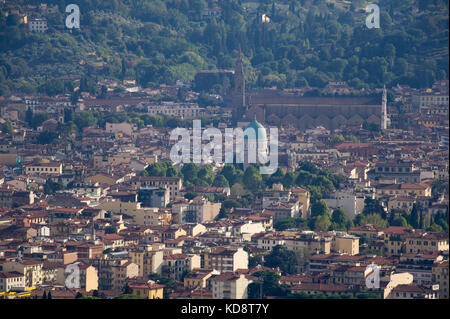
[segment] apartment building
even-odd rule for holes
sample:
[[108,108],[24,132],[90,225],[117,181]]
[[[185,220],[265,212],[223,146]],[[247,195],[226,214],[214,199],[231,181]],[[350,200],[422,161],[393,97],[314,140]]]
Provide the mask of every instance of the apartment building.
[[16,206],[30,205],[34,203],[35,195],[33,191],[18,191],[11,187],[2,185],[0,188],[0,207],[6,207],[10,208]]
[[221,207],[222,203],[215,203],[211,202],[202,196],[197,196],[190,201],[186,210],[184,210],[181,219],[181,223],[201,223],[207,221],[211,221],[215,219],[219,214]]
[[306,249],[312,252],[317,253],[322,253],[326,254],[330,253],[332,244],[331,238],[321,236],[311,231],[301,231],[303,232],[290,234],[288,232],[284,233],[287,234],[283,236],[286,248],[293,251],[302,250]]
[[440,299],[448,299],[449,297],[449,264],[448,260],[446,261],[439,261],[435,263],[434,264],[432,268],[432,280],[433,282],[438,284],[439,285],[439,289]]
[[119,200],[113,199],[106,199],[100,203],[97,207],[109,212],[113,212],[119,214],[125,214],[133,218],[133,223],[140,225],[152,225],[154,219],[151,215],[154,213],[158,213],[158,208],[142,207],[140,202],[123,202]]
[[439,292],[438,288],[434,287],[428,287],[415,284],[411,284],[407,285],[399,285],[392,289],[389,295],[386,299],[439,299]]
[[157,284],[153,282],[149,281],[151,282],[143,283],[137,283],[139,282],[129,284],[129,288],[132,290],[132,294],[149,299],[163,299],[163,297],[164,285]]
[[147,207],[153,207],[162,208],[166,207],[170,200],[170,194],[168,190],[163,188],[154,187],[146,188],[139,188],[138,195],[138,201],[142,203],[142,206]]
[[25,276],[21,273],[14,271],[10,272],[0,272],[0,292],[8,292],[15,288],[20,288],[25,287]]
[[149,177],[138,176],[131,179],[131,185],[137,188],[147,187],[154,187],[163,188],[169,190],[170,198],[170,202],[181,196],[180,191],[182,187],[182,182],[181,178],[177,177],[153,177],[155,176]]
[[303,211],[302,204],[299,202],[291,202],[287,203],[274,203],[267,207],[267,211],[268,210],[274,213],[273,220],[274,223],[282,219],[291,218],[296,218],[301,216],[301,212]]
[[125,287],[127,278],[133,278],[138,277],[139,273],[139,269],[138,265],[129,260],[125,258],[120,258],[116,259],[102,259],[98,260],[98,264],[99,290],[121,290]]
[[27,175],[44,175],[42,174],[51,175],[58,175],[58,176],[62,174],[62,163],[54,161],[42,161],[39,163],[23,163],[23,172]]
[[244,251],[242,247],[221,247],[217,248],[209,254],[209,267],[220,272],[220,273],[229,272],[233,272],[239,269],[248,269],[248,252]]
[[359,254],[359,237],[354,236],[350,235],[337,235],[332,237],[331,248],[333,252],[341,253],[351,255],[351,256]]
[[163,276],[171,278],[175,280],[180,281],[185,273],[191,272],[194,269],[200,268],[201,264],[201,259],[199,255],[193,254],[176,254],[164,256],[164,260],[162,270]]
[[164,262],[163,257],[163,251],[158,249],[158,247],[148,246],[148,245],[141,248],[137,248],[129,250],[130,260],[134,263],[138,265],[139,273],[139,277],[147,277],[151,274],[155,274],[162,275],[162,267]]
[[301,205],[301,217],[306,219],[308,217],[310,206],[310,193],[308,190],[298,187],[296,187],[291,189],[292,195]]
[[248,286],[251,282],[246,276],[242,274],[238,275],[232,272],[228,272],[211,278],[211,284],[213,299],[248,299]]
[[389,256],[395,255],[399,255],[405,252],[406,248],[406,240],[407,236],[413,233],[413,231],[406,227],[391,226],[391,227],[384,229],[384,242],[385,250],[384,248],[385,253]]
[[413,275],[413,283],[420,285],[424,285],[429,286],[434,282],[432,274],[433,265],[442,261],[444,257],[437,252],[434,253],[405,253],[400,256],[398,265],[396,267],[396,272],[407,272]]
[[43,18],[33,18],[28,20],[28,28],[30,32],[34,32],[43,33],[47,31],[48,29],[47,20]]
[[34,287],[43,283],[44,276],[43,267],[43,261],[31,260],[24,260],[20,261],[8,261],[3,264],[3,272],[17,272],[24,275],[25,279],[24,283],[26,287]]
[[392,195],[411,196],[409,195],[427,197],[431,196],[431,188],[428,184],[420,183],[404,183],[400,184],[381,185],[376,188],[377,198],[388,195]]
[[413,233],[406,236],[406,244],[405,251],[408,253],[429,253],[439,251],[448,251],[449,249],[448,239],[449,239],[448,233]]
[[165,115],[179,118],[190,119],[199,118],[205,109],[199,107],[197,103],[186,103],[164,102],[158,103],[151,103],[146,105],[147,111],[150,115],[164,114]]
[[194,269],[193,271],[187,274],[184,278],[184,287],[189,289],[202,288],[204,289],[208,287],[208,279],[213,275],[213,271],[209,269]]
[[134,155],[128,152],[119,152],[121,153],[109,154],[98,154],[94,155],[94,168],[97,169],[106,168],[119,165],[122,164],[126,164],[130,163]]
[[396,183],[420,183],[420,170],[415,166],[413,162],[393,161],[381,161],[377,162],[374,169],[368,172],[367,174],[370,179],[374,179],[375,177],[380,176],[390,179],[395,179]]
[[323,199],[327,204],[330,210],[342,209],[345,211],[347,216],[352,219],[357,215],[361,213],[364,208],[364,202],[365,198],[351,191],[338,191],[333,193],[330,198]]

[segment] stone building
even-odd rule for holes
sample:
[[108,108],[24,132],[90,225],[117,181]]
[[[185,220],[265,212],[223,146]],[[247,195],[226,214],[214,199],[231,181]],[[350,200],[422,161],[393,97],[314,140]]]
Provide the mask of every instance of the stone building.
[[379,124],[381,129],[386,129],[388,121],[387,114],[387,96],[385,88],[381,97],[306,97],[280,90],[268,89],[253,90],[245,91],[245,77],[241,53],[238,58],[234,75],[234,86],[230,93],[225,99],[226,104],[233,109],[233,123],[244,122],[250,122],[255,118],[263,124],[277,126],[292,126],[304,130],[321,126],[333,131],[345,127],[359,127],[365,122]]

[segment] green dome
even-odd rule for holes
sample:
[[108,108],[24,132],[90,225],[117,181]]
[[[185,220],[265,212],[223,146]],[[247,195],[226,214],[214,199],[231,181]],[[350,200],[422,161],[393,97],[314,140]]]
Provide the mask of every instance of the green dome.
[[[258,140],[262,139],[263,140],[267,140],[267,136],[265,127],[260,123],[256,120],[256,115],[254,119],[246,128],[246,129],[251,128],[254,130],[256,135],[256,139]],[[249,137],[245,136],[246,139]]]

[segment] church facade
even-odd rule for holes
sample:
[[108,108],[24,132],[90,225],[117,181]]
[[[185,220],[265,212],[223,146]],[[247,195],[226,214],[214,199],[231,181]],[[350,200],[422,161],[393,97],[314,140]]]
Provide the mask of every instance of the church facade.
[[387,129],[387,101],[386,90],[378,97],[306,97],[278,90],[258,90],[246,91],[244,74],[241,55],[239,55],[234,76],[234,88],[226,99],[228,106],[233,108],[233,123],[242,122],[250,122],[255,118],[265,125],[288,127],[292,126],[302,130],[322,126],[332,131],[348,127],[357,127],[365,122],[378,124],[382,130]]

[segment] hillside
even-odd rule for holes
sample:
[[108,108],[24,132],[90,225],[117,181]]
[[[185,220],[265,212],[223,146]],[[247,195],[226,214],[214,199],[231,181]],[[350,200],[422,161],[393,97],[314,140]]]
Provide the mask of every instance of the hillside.
[[[280,0],[276,1],[206,0],[115,0],[111,1],[89,0],[47,0],[48,5],[58,5],[58,13],[44,13],[39,8],[40,0],[7,1],[0,9],[0,95],[16,92],[42,92],[52,95],[71,92],[77,84],[73,81],[82,78],[87,90],[95,91],[95,81],[105,78],[119,79],[134,78],[144,87],[156,86],[162,83],[173,83],[177,80],[190,81],[198,70],[232,68],[240,46],[244,54],[249,85],[255,87],[295,87],[308,85],[322,87],[329,81],[345,81],[357,88],[368,88],[406,84],[416,87],[429,87],[436,80],[448,78],[448,0],[427,0],[379,1],[381,13],[381,29],[368,29],[365,25],[365,1]],[[49,29],[46,33],[30,33],[13,12],[28,13],[28,17],[46,17]],[[81,13],[81,28],[72,32],[65,28],[65,6],[70,3],[78,3]],[[218,7],[220,17],[204,17],[204,9]],[[266,23],[260,21],[263,13],[271,20]]]

